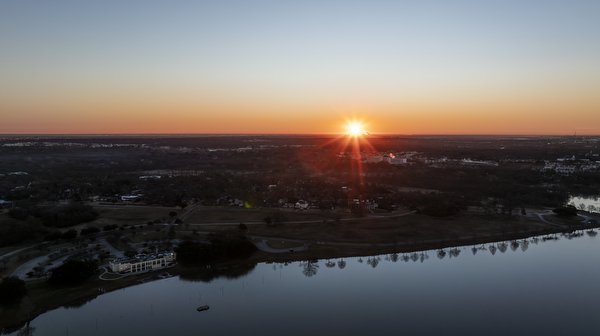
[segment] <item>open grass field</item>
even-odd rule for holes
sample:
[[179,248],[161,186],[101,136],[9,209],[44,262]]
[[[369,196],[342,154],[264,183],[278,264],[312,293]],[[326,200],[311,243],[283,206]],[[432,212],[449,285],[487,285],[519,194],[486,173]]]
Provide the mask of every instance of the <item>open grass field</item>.
[[223,223],[236,222],[240,223],[247,222],[262,222],[267,217],[274,218],[278,216],[283,221],[295,221],[312,220],[321,221],[325,219],[332,219],[338,216],[349,216],[344,212],[339,212],[315,210],[301,210],[289,209],[267,208],[251,208],[249,209],[241,207],[197,207],[185,218],[185,222],[190,223],[214,223],[225,222]]
[[146,206],[96,206],[94,207],[99,213],[98,218],[91,222],[84,224],[86,226],[96,226],[101,227],[107,225],[143,225],[150,221],[168,219],[170,211],[180,212],[181,210],[177,208]]
[[313,241],[373,244],[404,242],[417,242],[438,239],[442,237],[448,240],[458,240],[469,237],[485,236],[516,232],[533,232],[547,229],[548,225],[537,221],[521,217],[515,217],[510,219],[502,218],[493,218],[474,215],[466,215],[455,218],[441,219],[415,214],[411,214],[406,216],[394,218],[386,218],[358,219],[350,221],[308,224],[285,224],[276,227],[258,226],[250,227],[248,233],[252,235],[275,237]]

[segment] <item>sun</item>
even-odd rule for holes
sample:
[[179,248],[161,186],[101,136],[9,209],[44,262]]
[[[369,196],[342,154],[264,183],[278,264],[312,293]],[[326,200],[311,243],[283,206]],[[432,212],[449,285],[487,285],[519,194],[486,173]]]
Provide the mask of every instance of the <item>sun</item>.
[[346,125],[346,134],[353,137],[357,137],[368,134],[363,123],[358,121],[351,121],[353,122],[348,122]]

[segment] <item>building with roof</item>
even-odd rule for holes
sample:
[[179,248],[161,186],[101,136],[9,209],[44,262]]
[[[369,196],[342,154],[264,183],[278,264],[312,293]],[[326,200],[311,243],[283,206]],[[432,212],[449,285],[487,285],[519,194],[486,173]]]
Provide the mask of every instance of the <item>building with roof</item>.
[[175,252],[170,251],[161,253],[149,255],[140,254],[132,258],[122,259],[116,259],[108,263],[112,272],[119,273],[128,273],[150,271],[165,268],[174,265],[176,260],[176,256]]

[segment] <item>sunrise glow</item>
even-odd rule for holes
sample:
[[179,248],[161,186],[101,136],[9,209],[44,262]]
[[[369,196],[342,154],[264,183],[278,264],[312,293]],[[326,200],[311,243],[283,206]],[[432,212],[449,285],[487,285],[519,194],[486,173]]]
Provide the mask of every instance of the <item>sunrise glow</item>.
[[542,6],[533,2],[461,2],[433,1],[433,5],[410,1],[342,2],[251,2],[188,1],[175,7],[165,2],[133,3],[110,0],[99,3],[74,5],[67,0],[47,2],[8,1],[0,3],[0,134],[164,134],[342,134],[358,136],[366,130],[355,124],[349,132],[339,122],[349,115],[369,116],[368,131],[381,134],[600,134],[600,66],[598,1],[571,1]]
[[353,122],[349,122],[346,126],[346,134],[350,136],[355,137],[362,136],[367,134],[367,132],[363,123],[358,121],[351,121]]

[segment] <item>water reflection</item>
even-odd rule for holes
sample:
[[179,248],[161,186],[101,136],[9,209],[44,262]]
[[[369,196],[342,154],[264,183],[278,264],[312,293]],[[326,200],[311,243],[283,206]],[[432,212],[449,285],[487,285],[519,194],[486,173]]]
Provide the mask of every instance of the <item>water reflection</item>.
[[318,262],[319,261],[313,260],[308,260],[310,261],[306,261],[299,263],[302,268],[302,273],[307,277],[311,277],[316,275],[319,267]]
[[36,328],[32,327],[29,322],[28,322],[25,327],[24,327],[17,332],[16,336],[30,336],[34,335],[34,332]]
[[[527,252],[532,245],[557,241],[562,238],[570,240],[586,236],[592,238],[598,236],[598,229],[590,229],[588,230],[580,230],[558,234],[551,234],[532,237],[525,239],[502,241],[490,243],[440,249],[433,251],[419,251],[407,253],[393,253],[385,255],[375,256],[359,257],[355,260],[360,264],[365,263],[373,269],[378,267],[381,261],[386,262],[396,263],[400,261],[405,262],[422,263],[428,260],[432,252],[440,260],[446,259],[447,260],[459,258],[463,250],[470,251],[474,257],[479,253],[488,252],[493,256],[498,252],[505,253],[509,251],[516,252]],[[302,269],[302,273],[307,277],[312,277],[318,274],[319,264],[319,260],[307,260],[299,263]],[[329,259],[324,261],[325,267],[333,269],[337,265],[339,269],[344,269],[347,265],[343,258],[336,261]]]
[[[235,335],[251,330],[262,335],[306,335],[319,329],[319,333],[351,335],[390,334],[399,329],[397,316],[403,316],[402,325],[403,334],[413,335],[472,334],[502,335],[516,334],[591,335],[600,333],[594,314],[600,310],[600,296],[596,290],[600,275],[598,268],[588,266],[597,261],[598,243],[595,238],[600,230],[593,229],[497,242],[406,253],[391,253],[383,255],[267,264],[247,264],[235,268],[189,269],[180,276],[135,286],[104,295],[78,309],[58,309],[42,315],[11,335],[123,335],[140,336],[171,334],[175,329],[177,335],[197,335],[200,330],[219,335]],[[302,316],[304,322],[290,329],[290,316]],[[196,308],[201,304],[210,304],[211,308],[207,313],[197,313]],[[553,329],[557,323],[562,323],[562,329]],[[365,320],[378,322],[366,326]],[[427,316],[428,323],[423,323],[423,316]],[[357,310],[357,306],[369,308]],[[329,323],[333,320],[345,323]],[[581,306],[591,307],[581,310]]]
[[222,278],[229,279],[236,279],[246,275],[256,268],[257,263],[242,263],[238,264],[218,267],[211,266],[203,267],[188,267],[183,269],[179,276],[181,280],[193,282],[210,282],[216,279]]
[[376,268],[379,263],[381,259],[380,257],[371,257],[367,259],[367,264],[371,266],[372,268]]
[[596,213],[600,213],[600,198],[596,196],[597,197],[591,196],[571,196],[567,204],[575,206],[579,210],[591,212]]

